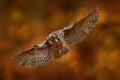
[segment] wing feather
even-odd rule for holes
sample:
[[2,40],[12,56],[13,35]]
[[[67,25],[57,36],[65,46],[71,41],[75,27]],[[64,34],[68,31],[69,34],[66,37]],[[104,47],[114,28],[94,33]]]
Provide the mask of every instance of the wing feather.
[[99,15],[98,10],[99,9],[96,9],[94,10],[81,20],[77,21],[78,22],[73,23],[67,27],[63,29],[65,42],[70,45],[71,44],[75,43],[82,40],[94,29],[96,21],[97,21]]
[[52,59],[52,55],[51,55],[49,50],[45,45],[44,47],[45,44],[39,46],[37,46],[30,49],[22,52],[22,53],[17,55],[15,59],[15,62],[22,66],[30,67],[34,66],[38,66],[46,64]]

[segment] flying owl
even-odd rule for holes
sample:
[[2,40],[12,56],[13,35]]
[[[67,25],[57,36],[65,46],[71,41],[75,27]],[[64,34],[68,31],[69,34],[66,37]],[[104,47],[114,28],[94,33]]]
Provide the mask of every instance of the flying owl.
[[63,29],[58,30],[53,32],[50,34],[49,35],[46,39],[46,40],[42,42],[42,43],[38,45],[34,45],[31,49],[26,50],[22,52],[15,57],[15,62],[20,65],[23,66],[28,67],[39,66],[47,64],[52,60],[61,58],[62,56],[67,54],[69,51],[69,50],[68,46],[74,44],[74,43],[82,41],[94,28],[99,15],[98,9],[95,9],[82,19],[77,21],[73,23],[72,23]]

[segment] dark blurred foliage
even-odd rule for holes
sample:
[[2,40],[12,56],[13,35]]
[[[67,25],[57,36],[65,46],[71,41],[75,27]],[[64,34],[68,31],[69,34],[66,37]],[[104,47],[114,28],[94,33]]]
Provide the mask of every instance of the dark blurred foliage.
[[[0,0],[0,80],[120,80],[120,5],[120,1],[118,0]],[[32,45],[41,43],[47,37],[49,33],[55,30],[62,28],[72,22],[85,16],[92,10],[96,8],[97,7],[101,8],[100,9],[100,16],[95,29],[88,37],[81,42],[70,47],[71,51],[67,55],[62,57],[61,59],[54,61],[51,62],[45,66],[30,68],[24,68],[19,66],[15,64],[13,60],[15,55],[19,53],[23,50],[30,48]]]

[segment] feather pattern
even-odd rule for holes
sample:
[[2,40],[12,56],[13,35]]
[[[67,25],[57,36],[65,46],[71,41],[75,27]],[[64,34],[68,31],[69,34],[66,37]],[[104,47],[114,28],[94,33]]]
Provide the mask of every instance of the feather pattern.
[[50,53],[49,49],[48,49],[44,46],[45,44],[44,45],[36,46],[35,46],[32,48],[28,50],[24,51],[20,54],[19,53],[16,57],[15,62],[22,66],[30,67],[35,66],[44,65],[48,63],[52,58],[52,55]]
[[98,13],[98,9],[96,9],[94,10],[85,17],[82,19],[74,23],[73,23],[67,27],[63,29],[64,34],[64,38],[67,45],[68,44],[69,45],[77,42],[82,40],[94,29],[96,21],[97,21],[99,14]]

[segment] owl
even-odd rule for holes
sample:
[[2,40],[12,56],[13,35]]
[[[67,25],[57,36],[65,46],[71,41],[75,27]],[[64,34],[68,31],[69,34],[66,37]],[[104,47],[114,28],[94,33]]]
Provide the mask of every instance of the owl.
[[61,58],[62,56],[67,54],[69,51],[69,50],[68,46],[81,41],[94,29],[95,25],[95,24],[97,21],[99,14],[98,9],[96,9],[92,11],[86,16],[82,19],[72,23],[66,27],[62,29],[55,31],[50,34],[49,35],[46,39],[46,40],[41,43],[42,44],[35,45],[31,48],[20,53],[21,54],[16,55],[15,60],[16,63],[22,66],[29,67],[37,66],[41,66],[49,63],[50,61]]

